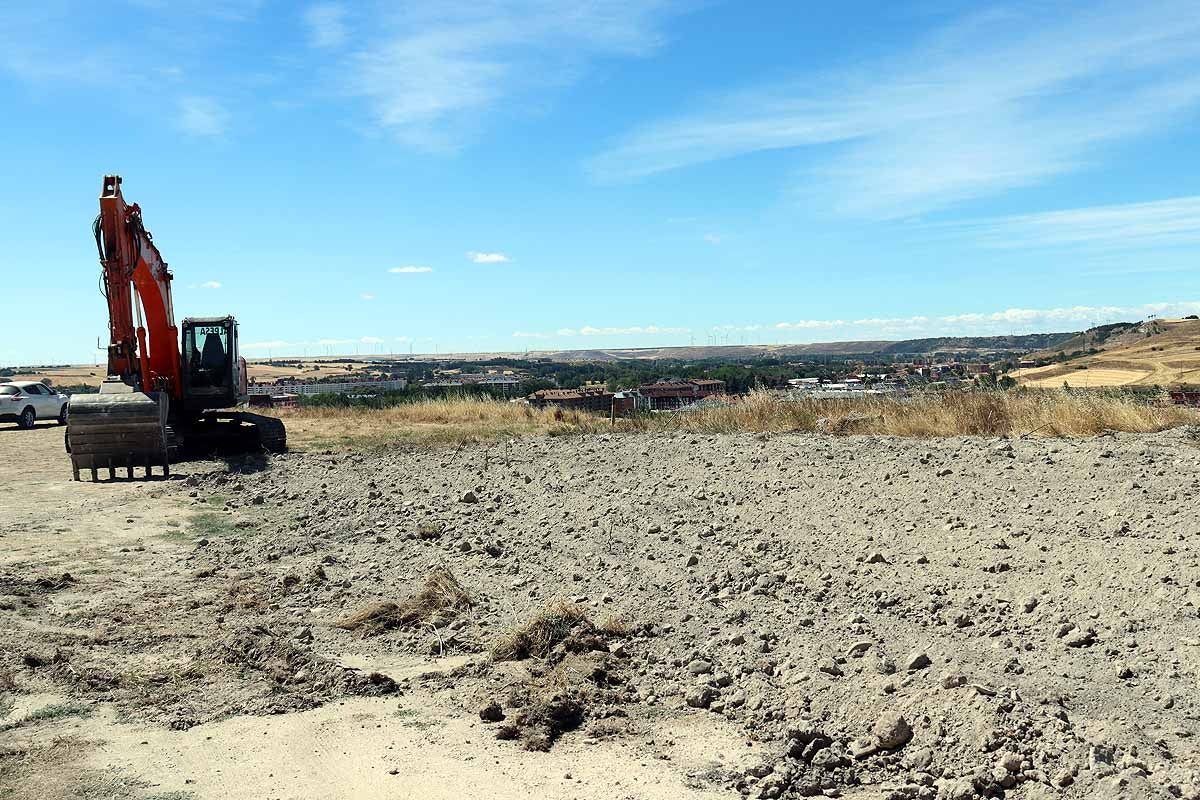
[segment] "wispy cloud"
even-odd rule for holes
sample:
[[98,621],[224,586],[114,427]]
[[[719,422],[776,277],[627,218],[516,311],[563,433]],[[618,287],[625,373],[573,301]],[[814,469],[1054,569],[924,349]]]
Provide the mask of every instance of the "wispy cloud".
[[360,294],[360,298],[365,301],[370,301],[374,300],[376,296],[374,294],[365,292]]
[[359,342],[363,344],[380,344],[384,343],[385,339],[379,337],[371,336],[364,336],[360,338]]
[[706,234],[702,237],[704,241],[710,244],[717,245],[722,242],[722,237],[719,235],[709,233],[711,234]]
[[401,266],[397,267],[389,268],[388,272],[394,274],[408,274],[429,273],[433,271],[432,267],[424,266]]
[[484,264],[507,263],[511,261],[510,257],[502,253],[493,253],[472,251],[468,251],[466,254],[469,259],[477,264]]
[[222,283],[214,280],[209,280],[193,286],[190,288],[208,289],[213,290],[222,288]]
[[947,229],[963,233],[988,246],[1001,248],[1056,247],[1113,249],[1163,247],[1200,244],[1200,196],[1186,196],[1159,201],[1101,206],[992,218],[945,225]]
[[983,10],[961,19],[905,52],[859,67],[803,76],[793,83],[751,87],[732,95],[705,101],[701,110],[646,125],[591,161],[589,167],[600,180],[625,179],[764,150],[814,148],[814,162],[797,181],[797,191],[846,213],[882,218],[904,216],[1009,189],[1039,183],[1055,175],[1085,167],[1097,160],[1103,145],[1155,130],[1176,121],[1200,101],[1200,18],[1193,0],[1148,0],[1133,5],[1122,0],[1098,2],[1026,3],[1003,11]]
[[309,31],[310,41],[314,47],[326,49],[338,48],[345,44],[349,35],[346,21],[347,15],[345,7],[336,3],[317,3],[304,10],[303,19]]
[[533,95],[574,81],[592,61],[603,58],[643,56],[655,50],[663,41],[659,26],[678,3],[673,0],[598,0],[565,4],[558,0],[414,0],[372,21],[373,35],[346,65],[347,91],[366,98],[376,125],[404,144],[427,150],[452,150],[461,146],[487,121],[501,113],[509,113]]
[[939,316],[918,315],[906,317],[783,321],[769,326],[779,332],[824,332],[837,331],[840,336],[889,335],[922,336],[953,335],[980,335],[1071,330],[1120,321],[1137,321],[1152,315],[1164,317],[1180,317],[1200,312],[1200,301],[1150,303],[1130,306],[1093,306],[1083,305],[1044,309],[1013,308],[987,312],[968,312]]
[[223,135],[228,127],[230,116],[219,101],[211,97],[190,96],[182,98],[179,102],[179,116],[177,122],[180,129],[187,134],[200,137],[218,137]]

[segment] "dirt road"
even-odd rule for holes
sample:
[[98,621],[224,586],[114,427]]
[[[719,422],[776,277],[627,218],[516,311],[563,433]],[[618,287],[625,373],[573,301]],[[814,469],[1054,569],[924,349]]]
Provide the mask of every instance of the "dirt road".
[[0,797],[709,797],[850,796],[899,798],[1200,796],[1200,448],[1195,432],[1104,436],[1089,440],[899,439],[880,437],[642,435],[541,438],[451,450],[288,455],[265,461],[181,465],[172,481],[72,485],[58,428],[0,432],[0,677],[11,707],[0,726]]

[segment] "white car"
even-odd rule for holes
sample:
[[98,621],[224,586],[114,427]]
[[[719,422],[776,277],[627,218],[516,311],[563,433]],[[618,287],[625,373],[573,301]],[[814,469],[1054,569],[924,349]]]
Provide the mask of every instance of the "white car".
[[55,420],[61,425],[66,423],[68,397],[41,383],[28,381],[0,383],[0,422],[16,422],[19,428],[32,428],[38,419]]

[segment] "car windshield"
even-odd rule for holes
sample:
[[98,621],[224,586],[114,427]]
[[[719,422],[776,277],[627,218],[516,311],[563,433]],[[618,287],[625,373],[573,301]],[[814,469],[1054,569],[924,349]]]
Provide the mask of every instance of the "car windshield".
[[12,385],[5,385],[0,387],[0,395],[15,395],[20,393],[19,387]]

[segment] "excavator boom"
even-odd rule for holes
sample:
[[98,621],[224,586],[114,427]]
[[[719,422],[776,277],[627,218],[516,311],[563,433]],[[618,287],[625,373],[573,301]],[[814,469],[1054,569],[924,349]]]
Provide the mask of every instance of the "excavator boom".
[[105,176],[100,199],[100,212],[93,226],[102,269],[102,289],[108,304],[110,333],[108,352],[108,375],[140,391],[161,391],[172,397],[180,396],[180,366],[178,330],[175,325],[171,286],[173,276],[143,224],[140,206],[124,202],[119,175]]

